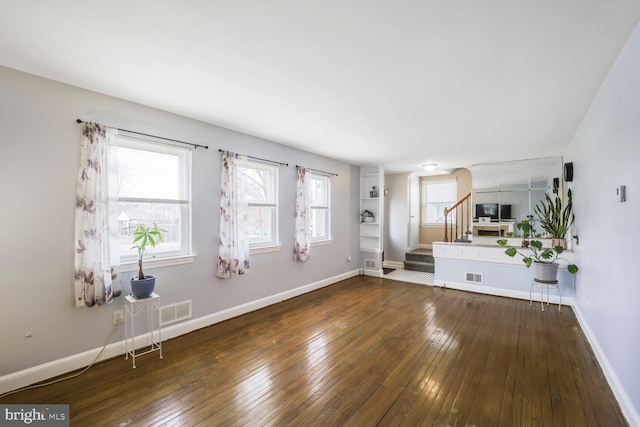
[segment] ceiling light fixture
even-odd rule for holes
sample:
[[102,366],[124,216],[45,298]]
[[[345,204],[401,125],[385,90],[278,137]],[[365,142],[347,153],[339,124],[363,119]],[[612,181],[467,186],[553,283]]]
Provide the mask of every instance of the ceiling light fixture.
[[423,164],[422,166],[424,170],[429,172],[435,170],[437,166],[437,164],[433,163],[431,164]]

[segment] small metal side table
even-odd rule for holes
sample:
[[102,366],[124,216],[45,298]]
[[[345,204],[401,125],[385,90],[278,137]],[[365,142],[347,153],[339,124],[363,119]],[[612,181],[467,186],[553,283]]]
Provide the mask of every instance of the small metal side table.
[[[130,354],[133,361],[133,368],[136,368],[136,357],[155,351],[159,351],[160,358],[162,359],[162,345],[160,321],[160,303],[158,294],[153,293],[148,297],[139,299],[132,295],[125,296],[125,340],[126,354],[125,359],[127,360]],[[135,317],[141,313],[147,313],[147,324],[150,331],[150,339],[151,343],[149,348],[143,351],[136,352],[135,341]]]
[[561,299],[561,295],[559,287],[558,280],[545,280],[534,278],[531,285],[530,292],[530,305],[532,305],[532,293],[534,285],[539,285],[541,288],[540,293],[541,291],[541,297],[540,302],[542,311],[545,311],[544,306],[544,289],[546,286],[547,292],[547,307],[550,304],[549,287],[555,287],[558,293],[559,297],[559,311],[561,311],[561,307],[562,303]]

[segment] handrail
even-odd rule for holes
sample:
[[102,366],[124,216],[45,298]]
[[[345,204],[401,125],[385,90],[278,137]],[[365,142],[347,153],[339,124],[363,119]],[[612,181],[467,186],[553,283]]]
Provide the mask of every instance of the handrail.
[[445,216],[449,214],[448,213],[452,211],[466,200],[470,198],[472,193],[471,192],[462,198],[457,202],[450,208],[445,208],[444,212]]
[[[449,229],[450,229],[452,240],[456,239],[455,235],[453,231],[453,220],[449,226],[448,221],[449,214],[460,207],[464,208],[463,204],[466,200],[467,203],[466,208],[467,220],[468,220],[467,224],[471,224],[470,209],[468,200],[470,199],[472,193],[470,192],[453,205],[451,208],[444,208],[444,241],[449,243]],[[461,234],[464,232],[464,212],[460,219],[462,219],[460,226]],[[458,223],[456,223],[456,233],[458,229]]]

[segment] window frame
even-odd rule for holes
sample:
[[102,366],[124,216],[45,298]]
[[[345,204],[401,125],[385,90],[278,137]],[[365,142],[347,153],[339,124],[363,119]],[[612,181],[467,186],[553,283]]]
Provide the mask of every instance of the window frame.
[[[145,256],[144,261],[148,268],[182,264],[192,262],[195,258],[192,252],[192,192],[191,184],[192,162],[191,149],[177,145],[120,134],[110,143],[110,147],[120,147],[155,153],[174,155],[178,157],[179,163],[179,181],[178,186],[184,189],[183,193],[186,198],[123,197],[119,195],[117,203],[141,203],[175,205],[180,208],[180,244],[178,249],[163,250],[163,245],[161,244],[154,248]],[[121,271],[133,271],[137,270],[138,255],[135,251],[130,253],[120,254]]]
[[[451,179],[430,180],[424,179],[420,180],[421,182],[420,195],[421,199],[420,210],[420,226],[441,226],[444,224],[444,220],[441,222],[430,222],[424,221],[426,216],[426,209],[427,205],[436,203],[428,203],[428,189],[429,185],[442,184],[453,184],[453,198],[449,206],[451,206],[457,202],[457,180],[453,178]],[[452,215],[452,223],[456,222],[455,210]]]
[[326,183],[326,205],[314,205],[310,203],[309,207],[311,212],[310,213],[311,218],[313,218],[312,212],[315,210],[326,210],[326,216],[325,227],[326,231],[325,235],[318,237],[313,237],[309,236],[309,240],[312,246],[316,245],[329,244],[332,240],[331,217],[332,212],[331,201],[332,188],[331,183],[331,176],[327,174],[321,173],[314,171],[308,171],[308,179],[314,179],[322,181]]
[[[268,252],[278,251],[281,246],[279,236],[279,178],[279,169],[278,165],[272,162],[264,161],[252,158],[247,158],[237,165],[239,168],[256,169],[271,171],[273,175],[273,187],[271,191],[273,194],[273,203],[267,202],[254,202],[246,201],[248,208],[256,207],[259,208],[263,207],[272,208],[273,212],[273,217],[271,223],[272,235],[270,241],[266,242],[257,242],[249,244],[249,250],[250,254],[256,254]],[[265,190],[267,195],[270,192]]]

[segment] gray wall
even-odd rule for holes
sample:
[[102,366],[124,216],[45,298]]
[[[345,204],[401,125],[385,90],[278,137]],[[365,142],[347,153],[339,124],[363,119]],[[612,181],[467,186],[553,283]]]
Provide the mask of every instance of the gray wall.
[[[572,161],[574,165],[574,181],[568,185],[572,189],[577,232],[580,237],[580,244],[576,249],[580,270],[576,279],[576,297],[579,313],[588,327],[587,332],[599,343],[594,349],[603,353],[609,363],[603,367],[613,373],[624,392],[621,403],[631,417],[630,425],[640,425],[640,370],[637,365],[640,358],[640,334],[637,329],[640,324],[640,286],[637,279],[638,251],[637,226],[640,215],[640,167],[640,78],[640,26],[634,32],[593,102],[564,156],[564,161]],[[627,185],[627,201],[621,204],[614,201],[615,188],[620,185]]]
[[[512,265],[496,262],[471,261],[454,259],[436,258],[436,281],[449,282],[465,284],[465,276],[466,272],[483,274],[483,284],[468,283],[467,286],[471,289],[477,288],[477,292],[485,292],[482,287],[487,287],[498,290],[513,291],[527,297],[532,288],[532,271],[522,264]],[[573,299],[575,295],[575,285],[573,276],[563,268],[558,271],[558,279],[561,296],[565,304]],[[541,286],[534,286],[533,290],[535,297],[539,298]],[[551,288],[550,293],[552,299],[558,295],[557,291]],[[545,291],[545,299],[547,298]]]
[[[0,376],[102,346],[112,330],[112,311],[123,308],[123,298],[100,308],[74,309],[73,298],[75,183],[79,160],[81,127],[74,120],[80,118],[114,126],[210,146],[209,150],[193,150],[193,249],[197,257],[193,264],[152,269],[159,276],[157,290],[164,305],[192,299],[194,319],[357,269],[359,256],[358,227],[359,168],[261,139],[143,106],[0,67],[0,223],[2,228],[0,251],[1,329]],[[280,235],[282,247],[279,252],[251,256],[251,272],[243,277],[226,281],[214,277],[217,248],[220,175],[220,158],[218,147],[253,156],[289,163],[280,169]],[[296,164],[340,174],[332,179],[332,217],[333,245],[312,247],[312,259],[306,263],[292,262],[294,226]],[[112,341],[124,339],[122,330]],[[345,259],[350,256],[354,261],[349,264]],[[124,282],[133,273],[123,275]],[[126,281],[122,291],[129,290]]]

